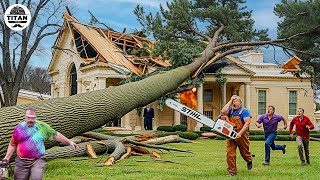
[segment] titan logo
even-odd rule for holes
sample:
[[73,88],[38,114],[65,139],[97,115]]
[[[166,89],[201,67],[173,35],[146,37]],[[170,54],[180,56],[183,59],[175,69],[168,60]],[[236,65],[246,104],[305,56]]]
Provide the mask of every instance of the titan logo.
[[31,16],[30,12],[28,8],[20,4],[15,4],[10,6],[9,6],[5,12],[4,19],[7,26],[12,30],[16,31],[20,31],[24,29],[29,26],[31,20]]
[[181,111],[186,113],[191,116],[200,120],[200,113],[197,112],[193,110],[186,107],[182,107]]

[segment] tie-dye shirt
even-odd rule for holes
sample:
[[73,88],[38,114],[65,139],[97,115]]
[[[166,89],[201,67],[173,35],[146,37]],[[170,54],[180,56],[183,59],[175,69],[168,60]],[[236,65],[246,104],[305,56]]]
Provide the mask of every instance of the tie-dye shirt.
[[13,146],[17,146],[17,155],[22,158],[28,158],[32,159],[41,157],[45,152],[44,140],[51,140],[56,136],[57,132],[47,124],[43,122],[37,120],[33,126],[32,127],[28,127],[25,121],[18,124],[14,130],[13,137],[12,135],[11,143]]

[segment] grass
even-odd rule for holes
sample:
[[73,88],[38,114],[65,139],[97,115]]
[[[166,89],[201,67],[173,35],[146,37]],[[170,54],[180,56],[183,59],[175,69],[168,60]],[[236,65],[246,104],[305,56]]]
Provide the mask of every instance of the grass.
[[[237,151],[237,161],[238,175],[235,177],[227,177],[227,168],[225,146],[225,140],[198,140],[193,144],[187,144],[183,143],[175,144],[168,144],[165,146],[183,149],[188,149],[193,150],[194,154],[174,152],[165,152],[161,155],[163,160],[170,160],[181,164],[154,162],[148,162],[152,159],[148,156],[137,157],[130,157],[129,159],[118,162],[112,166],[97,167],[95,164],[100,158],[107,159],[107,156],[99,156],[98,159],[88,159],[83,157],[67,159],[59,159],[48,162],[44,179],[92,179],[96,180],[105,179],[131,179],[135,180],[152,179],[156,180],[163,179],[169,180],[180,179],[258,179],[260,180],[265,179],[320,179],[320,153],[319,155],[320,146],[320,142],[310,142],[310,152],[311,166],[301,166],[298,155],[296,142],[291,141],[281,142],[275,142],[279,144],[283,143],[287,145],[287,152],[284,156],[281,151],[271,151],[271,162],[270,166],[263,166],[264,158],[264,141],[251,141],[250,149],[256,156],[253,162],[253,168],[250,172],[246,168],[246,164]],[[137,162],[145,159],[146,162]]]

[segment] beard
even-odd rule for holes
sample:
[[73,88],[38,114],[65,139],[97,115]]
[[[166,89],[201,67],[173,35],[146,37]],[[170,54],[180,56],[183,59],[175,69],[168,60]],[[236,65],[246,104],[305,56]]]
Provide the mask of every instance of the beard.
[[28,121],[26,122],[27,126],[31,127],[32,126],[35,124],[35,121]]

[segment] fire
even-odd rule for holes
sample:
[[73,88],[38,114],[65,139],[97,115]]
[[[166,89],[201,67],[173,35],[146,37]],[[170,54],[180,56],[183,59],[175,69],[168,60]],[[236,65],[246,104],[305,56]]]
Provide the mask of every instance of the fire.
[[193,109],[197,109],[197,98],[195,92],[191,90],[190,90],[180,93],[180,102]]

